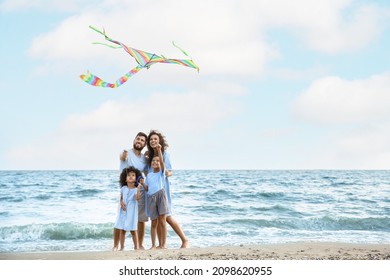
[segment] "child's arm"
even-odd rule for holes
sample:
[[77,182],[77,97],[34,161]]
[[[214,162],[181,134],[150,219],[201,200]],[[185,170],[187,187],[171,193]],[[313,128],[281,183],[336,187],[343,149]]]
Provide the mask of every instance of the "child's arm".
[[143,186],[146,192],[148,192],[148,186],[145,184],[143,184]]
[[147,186],[144,178],[141,178],[139,182],[139,185],[142,185],[145,191],[148,192],[148,186]]
[[123,201],[123,197],[121,192],[120,199],[120,205],[123,210],[126,210],[126,205]]
[[140,193],[141,183],[139,183],[137,187],[136,200],[139,200],[140,198]]
[[163,155],[161,150],[161,146],[159,143],[157,149],[160,162],[161,171],[164,173],[165,169],[164,160]]

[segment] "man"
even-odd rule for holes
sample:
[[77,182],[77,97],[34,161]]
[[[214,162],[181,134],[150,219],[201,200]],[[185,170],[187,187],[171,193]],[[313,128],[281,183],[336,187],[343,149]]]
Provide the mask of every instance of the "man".
[[[142,172],[146,175],[147,171],[147,162],[145,156],[142,152],[146,145],[147,136],[144,132],[139,132],[133,141],[133,148],[129,150],[125,150],[121,153],[120,158],[120,172],[125,168],[133,166]],[[138,201],[138,223],[137,227],[139,243],[139,249],[144,249],[143,243],[146,223],[148,220],[145,210],[145,192],[143,188],[141,188],[141,195]]]

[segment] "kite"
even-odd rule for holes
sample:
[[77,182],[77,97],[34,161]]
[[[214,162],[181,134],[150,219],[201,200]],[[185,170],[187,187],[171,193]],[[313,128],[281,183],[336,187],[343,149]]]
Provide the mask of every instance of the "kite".
[[[135,59],[138,65],[134,68],[115,81],[115,83],[111,83],[103,81],[102,79],[87,71],[87,74],[80,75],[80,78],[87,83],[94,86],[112,88],[117,88],[123,84],[131,77],[142,69],[145,68],[149,69],[151,65],[158,63],[167,63],[176,64],[196,69],[199,73],[199,67],[190,59],[175,59],[167,58],[162,55],[158,55],[146,52],[129,47],[122,43],[118,41],[112,39],[107,36],[104,29],[101,31],[96,28],[92,26],[88,26],[93,30],[103,35],[107,41],[108,41],[117,45],[111,45],[103,43],[93,43],[95,44],[99,44],[107,46],[111,48],[122,48]],[[180,50],[186,56],[190,57],[186,52],[179,47],[173,42],[172,42],[174,46]]]

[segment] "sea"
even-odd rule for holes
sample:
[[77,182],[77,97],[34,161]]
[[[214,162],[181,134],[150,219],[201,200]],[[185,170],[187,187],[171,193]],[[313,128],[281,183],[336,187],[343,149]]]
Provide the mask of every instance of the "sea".
[[[193,247],[225,246],[301,242],[333,242],[390,244],[390,170],[202,170],[176,170],[170,179],[173,205],[173,216],[179,223]],[[0,171],[0,252],[87,251],[111,251],[113,240],[113,227],[116,217],[119,200],[119,172],[114,170],[103,170],[89,171]],[[178,248],[182,244],[179,238],[168,225],[168,235],[167,244],[169,248]],[[150,247],[150,222],[146,226],[145,247]],[[132,242],[129,234],[126,240],[126,250],[132,250]]]

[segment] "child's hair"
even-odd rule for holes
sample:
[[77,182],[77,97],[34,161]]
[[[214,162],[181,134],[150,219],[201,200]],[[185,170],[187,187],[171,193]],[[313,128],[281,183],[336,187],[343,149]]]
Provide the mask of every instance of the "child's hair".
[[142,176],[141,171],[136,168],[131,166],[123,169],[120,175],[119,181],[120,187],[127,185],[126,180],[127,174],[131,172],[135,173],[137,179],[140,176]]

